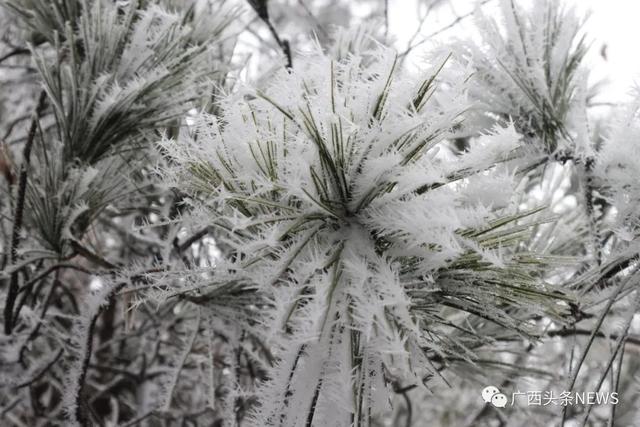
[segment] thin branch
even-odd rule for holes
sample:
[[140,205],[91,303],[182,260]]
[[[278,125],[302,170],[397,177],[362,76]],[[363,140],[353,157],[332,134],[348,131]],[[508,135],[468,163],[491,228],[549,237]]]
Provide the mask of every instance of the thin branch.
[[328,37],[329,35],[327,31],[326,31],[318,20],[313,14],[304,1],[305,0],[298,0],[298,2],[305,12],[313,22],[316,28],[321,32],[324,37]]
[[17,48],[0,57],[0,63],[1,63],[10,58],[14,56],[26,54],[30,54],[30,50],[27,48]]
[[58,263],[60,264],[55,264],[46,269],[46,270],[37,276],[25,283],[20,292],[24,289],[28,288],[58,269],[71,269],[91,275],[95,273],[85,268],[78,265],[66,263]]
[[595,208],[595,198],[594,196],[595,188],[593,184],[593,176],[592,172],[595,161],[592,156],[585,161],[583,172],[584,171],[583,179],[585,204],[585,208],[589,223],[592,239],[593,250],[595,254],[597,266],[600,267],[602,264],[602,254],[603,250],[601,242],[602,241],[599,224],[600,220]]
[[71,246],[77,253],[85,258],[90,261],[100,266],[110,270],[116,270],[118,267],[114,264],[92,251],[84,246],[78,241],[75,239],[70,239]]
[[[410,46],[398,55],[401,57],[405,56],[410,53],[410,51],[419,46],[425,43],[434,37],[450,29],[458,24],[462,21],[471,16],[475,13],[475,10],[472,11],[458,17],[453,21],[449,24],[437,30],[426,36],[420,41]],[[484,5],[492,0],[482,0],[478,6],[479,7]]]
[[281,39],[270,19],[267,6],[267,0],[246,0],[266,25],[274,38],[276,42],[283,52],[287,60],[286,66],[288,70],[292,68],[292,57],[289,42],[285,39]]
[[[590,333],[589,339],[578,361],[578,363],[569,380],[568,387],[565,389],[570,392],[572,391],[582,366],[586,359],[588,353],[601,327],[611,308],[630,280],[630,279],[620,282],[617,288],[610,297],[606,305]],[[563,405],[561,422],[561,426],[564,426],[566,419],[566,415],[567,407]]]
[[100,309],[95,316],[90,321],[87,333],[87,338],[85,343],[85,350],[80,371],[80,374],[78,378],[77,391],[75,398],[76,420],[81,421],[86,425],[88,421],[82,405],[83,395],[83,391],[87,373],[92,355],[93,351],[93,339],[95,328],[98,318],[102,311]]
[[415,31],[407,43],[407,47],[406,49],[410,51],[412,45],[422,30],[422,28],[428,17],[431,10],[431,5],[428,5],[423,15],[420,17],[419,24]]
[[282,50],[285,56],[287,61],[286,65],[287,69],[291,69],[293,64],[292,63],[292,56],[288,40],[280,38],[275,28],[272,24],[270,20],[266,19],[268,20],[264,20],[275,40]]
[[150,417],[155,415],[155,413],[158,409],[159,408],[154,408],[134,419],[130,421],[123,425],[123,427],[131,427],[137,425],[142,421]]
[[[550,337],[564,337],[577,335],[584,336],[589,336],[594,332],[590,330],[580,329],[561,329],[559,330],[555,330],[549,331],[546,335]],[[595,334],[595,337],[605,339],[616,340],[620,337],[616,334],[606,334],[600,331]],[[634,336],[627,336],[627,343],[635,345],[640,346],[640,337]]]
[[210,232],[209,227],[206,227],[193,235],[180,244],[176,240],[176,244],[175,248],[178,253],[182,253],[187,249],[193,244],[204,237]]
[[61,347],[54,357],[37,373],[30,379],[19,384],[14,387],[17,389],[26,387],[34,383],[44,376],[51,367],[59,360],[63,353],[63,349]]
[[384,14],[385,30],[384,34],[385,40],[387,39],[389,31],[389,0],[384,0]]
[[197,317],[195,320],[195,326],[192,332],[184,344],[185,345],[180,355],[173,372],[166,387],[167,390],[163,407],[163,410],[167,411],[170,409],[175,389],[181,373],[185,366],[187,360],[196,341],[201,322],[201,311],[198,307],[197,313]]
[[[628,335],[626,341],[622,345],[622,347],[620,351],[620,355],[618,361],[615,375],[613,379],[613,386],[614,392],[619,393],[620,381],[621,374],[623,363],[626,343],[628,342]],[[608,427],[614,427],[615,418],[616,414],[616,409],[617,405],[611,405],[611,414],[609,418]]]
[[[602,373],[594,391],[597,393],[601,388],[617,356],[624,347],[626,342],[628,339],[629,330],[634,317],[640,303],[640,292],[636,292],[634,303],[630,311],[627,315],[622,333],[618,336],[614,350],[611,355],[603,372]],[[587,405],[583,421],[583,427],[586,426],[592,409],[592,405]]]
[[74,385],[76,389],[76,393],[74,397],[75,416],[78,421],[88,425],[87,417],[82,405],[84,396],[83,393],[86,378],[93,352],[93,338],[97,321],[103,311],[113,304],[118,291],[125,285],[123,284],[119,284],[109,291],[109,294],[107,298],[108,303],[103,305],[98,308],[96,313],[92,317],[89,323],[86,335],[86,340],[84,343],[85,349],[80,367],[80,372],[77,381]]
[[418,386],[415,384],[410,384],[412,385],[402,387],[397,381],[394,381],[392,385],[394,393],[402,395],[405,401],[407,413],[406,412],[405,425],[407,427],[411,427],[412,423],[412,404],[410,399],[407,393]]
[[9,124],[2,138],[2,141],[6,140],[11,134],[14,128],[21,122],[27,120],[33,116],[30,114],[26,114],[16,118],[12,121]]
[[586,288],[585,287],[584,293],[591,291],[594,287],[598,286],[599,289],[603,289],[609,286],[610,284],[609,280],[621,273],[628,268],[634,263],[639,260],[637,254],[632,254],[634,255],[624,257],[617,261],[613,264],[604,268],[602,272],[602,275],[599,280],[596,281]]

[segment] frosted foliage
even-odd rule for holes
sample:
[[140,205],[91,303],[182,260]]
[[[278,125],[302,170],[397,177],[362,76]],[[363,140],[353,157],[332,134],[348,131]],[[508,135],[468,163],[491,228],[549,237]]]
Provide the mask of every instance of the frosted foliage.
[[538,1],[530,10],[524,8],[521,1],[500,0],[500,12],[496,18],[478,10],[475,16],[481,42],[462,41],[455,45],[453,52],[454,59],[475,69],[476,77],[471,81],[470,94],[472,98],[482,102],[484,109],[504,119],[510,117],[515,120],[519,131],[530,138],[539,139],[546,149],[552,152],[557,149],[575,151],[580,155],[590,155],[591,151],[585,112],[586,82],[586,69],[580,65],[585,52],[584,36],[581,32],[581,21],[573,10],[561,6],[551,0]]
[[598,185],[602,187],[604,195],[616,209],[616,220],[614,224],[614,229],[618,238],[625,242],[635,243],[640,232],[640,217],[638,209],[640,205],[640,185],[638,178],[640,171],[640,146],[637,141],[640,136],[640,90],[635,89],[636,100],[628,106],[621,108],[613,117],[606,133],[601,151],[596,163],[595,171]]
[[[221,101],[223,113],[218,117],[202,114],[195,121],[193,131],[177,140],[163,140],[162,149],[169,154],[172,166],[162,171],[169,179],[189,192],[191,205],[211,212],[210,220],[220,232],[218,240],[233,256],[217,262],[214,283],[234,281],[261,293],[266,300],[261,320],[278,360],[259,391],[260,403],[252,418],[254,425],[309,425],[310,420],[321,420],[322,425],[349,425],[351,417],[357,425],[367,425],[369,417],[385,410],[385,385],[391,377],[403,382],[417,382],[436,373],[426,355],[453,352],[455,344],[441,333],[430,306],[453,286],[481,301],[495,292],[481,285],[484,278],[465,278],[464,260],[474,259],[486,264],[487,277],[509,277],[521,268],[511,254],[479,238],[478,230],[490,230],[498,218],[515,213],[509,190],[516,188],[513,173],[520,163],[520,137],[511,125],[497,127],[474,142],[468,153],[457,158],[439,154],[442,142],[461,129],[461,114],[469,106],[462,80],[443,95],[435,88],[435,67],[422,82],[396,70],[397,60],[393,52],[380,47],[366,53],[372,59],[364,69],[362,56],[351,55],[338,61],[317,51],[298,60],[294,71],[280,73],[265,90],[244,90]],[[543,285],[524,279],[512,291],[528,288],[538,301],[527,309],[546,310]],[[478,193],[475,180],[501,183],[500,190]],[[500,308],[484,309],[488,317],[506,319]]]
[[[286,427],[638,425],[640,360],[633,356],[639,347],[640,273],[640,90],[629,105],[594,104],[588,36],[576,11],[555,0],[477,2],[474,10],[463,0],[380,1],[376,0],[0,0],[0,285],[0,425]],[[482,389],[499,389],[509,399],[518,391],[619,393],[619,405],[532,405],[521,393],[506,407],[494,408],[482,399]],[[431,48],[418,62],[420,48]]]

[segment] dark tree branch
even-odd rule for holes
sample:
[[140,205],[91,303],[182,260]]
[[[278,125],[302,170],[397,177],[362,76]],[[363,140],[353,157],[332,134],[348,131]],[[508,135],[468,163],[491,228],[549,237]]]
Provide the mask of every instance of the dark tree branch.
[[20,116],[11,121],[7,127],[7,129],[4,134],[2,138],[3,141],[7,139],[11,134],[12,133],[14,128],[20,123],[32,117],[31,113],[26,115]]
[[193,244],[204,237],[210,232],[208,227],[199,231],[190,237],[186,239],[181,245],[176,239],[175,244],[175,248],[178,253],[182,253],[187,249]]
[[26,54],[30,54],[30,50],[26,48],[16,48],[1,57],[0,58],[0,63],[1,63],[10,58],[14,56]]
[[[590,330],[576,329],[571,329],[567,328],[563,329],[548,331],[546,335],[550,337],[563,337],[576,335],[585,336],[589,336],[594,332]],[[617,340],[619,335],[615,334],[606,334],[600,331],[595,334],[595,337],[605,339]],[[634,336],[627,336],[626,341],[627,343],[635,345],[640,346],[640,337]]]
[[289,42],[285,39],[281,39],[270,19],[268,11],[267,0],[247,0],[250,5],[266,25],[274,38],[276,42],[283,52],[287,60],[286,66],[288,70],[292,68],[292,57]]
[[47,366],[44,367],[30,379],[19,384],[14,387],[17,389],[26,387],[34,383],[44,376],[53,365],[59,360],[63,353],[63,349],[61,347],[58,351],[52,360],[45,365]]
[[278,34],[275,28],[272,24],[270,20],[266,20],[265,22],[277,43],[282,50],[285,56],[287,61],[286,65],[287,69],[291,69],[293,65],[292,62],[292,56],[289,41],[285,39],[281,39]]
[[118,267],[114,264],[92,251],[84,246],[78,241],[72,238],[70,241],[72,247],[77,253],[85,258],[90,261],[104,268],[111,270],[116,270]]
[[406,412],[405,427],[411,427],[412,423],[412,404],[410,399],[407,393],[418,386],[416,384],[412,384],[408,386],[402,386],[395,380],[392,385],[394,393],[402,395],[405,401],[407,413]]

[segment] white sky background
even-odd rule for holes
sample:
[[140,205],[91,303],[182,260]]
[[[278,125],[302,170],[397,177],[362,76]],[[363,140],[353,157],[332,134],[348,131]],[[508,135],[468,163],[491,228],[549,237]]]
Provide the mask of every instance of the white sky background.
[[[586,23],[587,40],[593,43],[587,59],[591,69],[592,84],[605,78],[609,81],[595,101],[602,102],[618,102],[629,99],[629,90],[636,83],[640,84],[640,51],[637,47],[640,43],[640,0],[557,0],[569,6],[575,6],[580,16],[592,11]],[[430,14],[415,42],[419,41],[454,21],[456,17],[463,16],[474,10],[475,0],[389,0],[389,33],[396,36],[396,46],[399,51],[406,49],[407,43],[417,29],[426,4],[441,2],[441,6]],[[453,28],[434,37],[436,42],[443,42],[452,37],[470,37],[473,33],[473,16],[468,16]],[[413,51],[407,61],[408,65],[417,64],[421,54],[434,42],[430,41]],[[500,0],[490,0],[482,8],[496,8]],[[606,45],[606,60],[600,54],[603,45]],[[528,0],[529,4],[535,4],[535,0]]]

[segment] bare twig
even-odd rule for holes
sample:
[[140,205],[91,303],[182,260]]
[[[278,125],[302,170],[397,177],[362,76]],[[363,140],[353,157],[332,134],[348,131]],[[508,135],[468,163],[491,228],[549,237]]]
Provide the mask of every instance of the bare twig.
[[1,63],[10,58],[14,56],[26,54],[30,54],[30,50],[26,48],[17,48],[0,57],[0,63]]
[[11,134],[14,128],[21,122],[27,120],[33,116],[30,114],[25,114],[25,115],[17,117],[11,122],[9,124],[2,138],[3,141],[7,139]]
[[[475,13],[475,10],[458,17],[449,24],[433,32],[426,36],[420,41],[410,46],[398,55],[401,57],[408,55],[413,49],[425,43],[434,37],[446,31],[460,23],[462,21],[471,16]],[[482,6],[492,0],[482,0],[478,6]]]
[[416,30],[407,43],[407,47],[406,49],[410,51],[413,43],[420,33],[425,22],[428,17],[431,10],[431,5],[428,5],[424,13],[420,18],[418,28],[417,26]]
[[[550,337],[563,337],[576,335],[585,336],[590,336],[594,331],[583,329],[572,329],[568,328],[566,329],[562,329],[549,331],[546,335]],[[595,334],[595,337],[605,339],[617,340],[620,337],[616,334],[606,334],[600,331]],[[640,347],[640,337],[634,336],[629,336],[625,339],[627,343],[636,345]]]
[[52,359],[52,360],[48,362],[45,366],[30,379],[23,382],[15,386],[16,389],[26,387],[34,383],[44,376],[51,367],[59,360],[63,353],[63,349],[61,348]]

